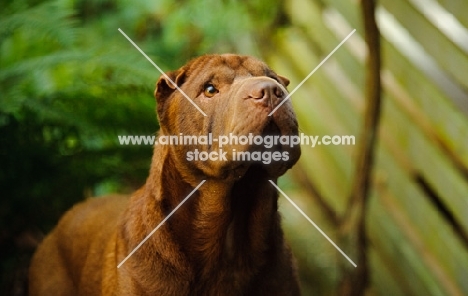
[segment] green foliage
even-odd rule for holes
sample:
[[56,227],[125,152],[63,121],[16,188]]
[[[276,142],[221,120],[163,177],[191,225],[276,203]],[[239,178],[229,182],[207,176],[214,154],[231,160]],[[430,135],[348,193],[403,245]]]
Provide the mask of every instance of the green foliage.
[[[44,212],[52,212],[50,224],[71,204],[82,198],[86,189],[92,191],[94,185],[108,178],[123,179],[130,178],[141,184],[147,169],[147,164],[131,162],[133,154],[138,151],[149,157],[152,148],[118,148],[117,134],[126,133],[153,134],[157,129],[154,113],[154,101],[151,96],[153,86],[158,74],[128,47],[122,50],[118,45],[108,46],[104,39],[95,38],[92,43],[85,27],[77,28],[78,21],[73,11],[56,2],[48,2],[4,17],[0,24],[2,28],[0,86],[2,94],[0,108],[0,129],[2,133],[2,166],[1,182],[7,186],[7,195],[14,199],[12,205],[22,205],[14,215],[19,212],[44,208]],[[44,218],[29,214],[24,220],[37,217],[39,221],[26,221],[37,225]],[[2,216],[0,222],[4,226],[11,221],[9,215]]]

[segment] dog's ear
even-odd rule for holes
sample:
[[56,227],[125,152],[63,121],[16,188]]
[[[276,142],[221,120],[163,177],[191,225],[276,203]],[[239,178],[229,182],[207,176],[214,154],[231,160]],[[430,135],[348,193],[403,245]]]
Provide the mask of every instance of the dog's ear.
[[283,76],[279,75],[277,75],[278,78],[282,84],[286,87],[290,84],[290,80],[287,78]]
[[181,86],[185,79],[185,71],[182,69],[172,72],[168,72],[162,75],[161,76],[156,84],[156,88],[154,94],[155,97],[158,103],[162,103],[162,101],[168,97],[176,88]]

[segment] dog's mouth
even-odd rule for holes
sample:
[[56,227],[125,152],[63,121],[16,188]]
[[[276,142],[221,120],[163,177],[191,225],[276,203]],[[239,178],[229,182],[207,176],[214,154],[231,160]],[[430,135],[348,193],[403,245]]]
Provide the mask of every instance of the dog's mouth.
[[262,168],[269,176],[277,176],[281,175],[296,162],[300,154],[297,143],[292,146],[292,137],[297,137],[296,123],[293,117],[283,116],[273,116],[257,120],[261,122],[247,122],[234,129],[243,131],[243,133],[225,132],[221,134],[224,140],[229,137],[229,143],[218,141],[219,146],[209,147],[210,151],[222,153],[225,158],[217,160],[208,159],[206,162],[198,162],[198,166],[206,168],[205,172],[213,171],[210,175],[226,178],[233,175],[236,179],[242,178],[246,171],[251,166]]
[[275,122],[274,120],[270,119],[265,126],[262,132],[263,137],[264,136],[269,135],[281,135],[280,130],[278,126]]
[[248,148],[245,152],[246,158],[241,157],[237,153],[237,161],[233,162],[234,167],[231,167],[231,172],[235,172],[237,177],[240,178],[246,173],[246,170],[252,170],[258,173],[266,174],[270,176],[277,176],[281,175],[296,162],[298,156],[291,152],[295,149],[290,148],[289,145],[283,142],[293,136],[292,132],[281,130],[280,126],[276,123],[274,119],[270,119],[267,123],[259,135],[262,139],[262,143],[255,143]]
[[270,120],[265,127],[261,134],[261,136],[263,140],[262,149],[258,149],[261,151],[281,151],[281,145],[278,140],[281,135],[281,133],[280,129],[276,123],[272,120]]

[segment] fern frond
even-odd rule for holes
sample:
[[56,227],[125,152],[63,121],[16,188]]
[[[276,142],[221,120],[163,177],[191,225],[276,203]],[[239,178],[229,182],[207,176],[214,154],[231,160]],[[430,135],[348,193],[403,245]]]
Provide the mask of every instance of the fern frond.
[[61,51],[53,53],[48,55],[36,57],[21,61],[14,64],[6,68],[0,70],[0,81],[8,78],[17,76],[30,74],[34,72],[39,71],[72,61],[79,62],[83,62],[90,59],[93,55],[89,52],[85,52],[76,50],[72,50],[68,51]]
[[56,1],[51,1],[28,9],[24,11],[7,16],[3,16],[0,22],[0,40],[3,40],[6,36],[10,35],[18,30],[28,33],[28,36],[37,38],[38,37],[52,40],[63,46],[71,46],[75,41],[79,30],[76,26],[76,19],[73,18],[73,10],[62,7]]

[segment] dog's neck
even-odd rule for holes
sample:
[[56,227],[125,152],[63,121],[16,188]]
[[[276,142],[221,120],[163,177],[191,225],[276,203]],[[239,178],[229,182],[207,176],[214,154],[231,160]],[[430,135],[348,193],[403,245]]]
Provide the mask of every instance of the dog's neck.
[[[277,208],[277,192],[268,180],[266,172],[260,167],[252,166],[247,171],[244,176],[235,182],[227,182],[223,180],[211,178],[206,181],[174,214],[166,223],[170,229],[172,238],[187,258],[189,262],[195,266],[204,266],[203,270],[215,273],[217,269],[225,267],[235,269],[237,264],[241,270],[254,270],[263,265],[265,256],[271,246],[275,245],[271,240],[280,232]],[[168,215],[202,180],[187,179],[187,175],[193,176],[193,172],[188,175],[175,168],[175,162],[168,146],[156,146],[154,153],[153,162],[163,162],[153,166],[145,188],[146,195],[157,200],[156,206],[161,207],[164,214]],[[144,217],[149,222],[153,218]],[[156,225],[161,221],[152,221]]]

